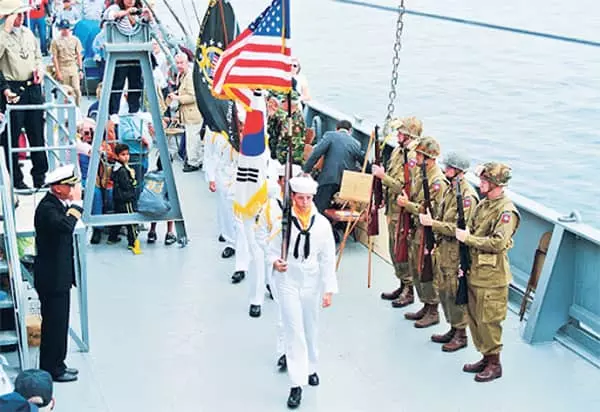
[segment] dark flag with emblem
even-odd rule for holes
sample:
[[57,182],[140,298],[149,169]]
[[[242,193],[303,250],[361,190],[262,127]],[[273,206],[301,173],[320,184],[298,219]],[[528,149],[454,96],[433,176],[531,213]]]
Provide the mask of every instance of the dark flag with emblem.
[[239,137],[236,107],[234,101],[216,99],[211,92],[215,66],[224,50],[239,34],[239,28],[232,5],[226,0],[210,0],[209,5],[203,20],[198,37],[194,70],[194,82],[197,104],[207,126],[214,132],[225,133],[236,150],[239,150]]

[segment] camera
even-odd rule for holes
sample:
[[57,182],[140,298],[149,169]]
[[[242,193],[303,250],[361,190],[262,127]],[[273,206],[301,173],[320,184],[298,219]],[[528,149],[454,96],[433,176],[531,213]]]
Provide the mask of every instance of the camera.
[[142,9],[137,8],[133,11],[129,13],[132,15],[141,15],[142,13]]

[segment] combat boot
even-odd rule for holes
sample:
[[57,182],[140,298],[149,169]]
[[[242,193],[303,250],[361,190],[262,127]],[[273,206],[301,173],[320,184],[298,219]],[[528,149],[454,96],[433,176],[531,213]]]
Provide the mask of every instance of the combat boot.
[[424,305],[419,311],[415,312],[411,312],[405,313],[405,319],[410,320],[416,321],[422,319],[426,314],[428,310],[428,306],[429,305],[425,304]]
[[436,343],[440,343],[445,344],[451,341],[456,333],[456,330],[453,326],[449,331],[444,334],[435,334],[431,336],[431,340]]
[[488,362],[483,371],[476,374],[474,379],[478,382],[488,382],[496,379],[502,377],[502,368],[500,363],[499,354],[493,354],[491,355],[487,355]]
[[463,371],[469,373],[479,373],[483,371],[487,365],[488,361],[488,358],[485,354],[482,359],[475,363],[469,364],[465,364],[463,367]]
[[381,293],[381,299],[386,300],[395,300],[399,298],[405,286],[401,283],[399,287],[393,291],[391,292],[385,292]]
[[414,303],[414,296],[413,285],[409,286],[404,286],[403,290],[399,297],[391,302],[391,305],[395,308],[399,308],[407,306]]
[[455,329],[455,333],[450,341],[442,346],[442,351],[447,352],[453,352],[466,347],[468,342],[467,334],[465,329]]
[[439,317],[438,308],[437,304],[434,305],[430,304],[426,304],[426,311],[424,316],[420,319],[415,322],[414,326],[417,328],[426,328],[434,325],[439,323]]

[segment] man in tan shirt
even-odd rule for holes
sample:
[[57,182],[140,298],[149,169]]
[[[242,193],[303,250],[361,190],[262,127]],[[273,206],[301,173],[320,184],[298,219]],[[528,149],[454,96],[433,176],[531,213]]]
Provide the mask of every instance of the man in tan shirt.
[[57,80],[63,84],[72,87],[75,94],[75,102],[79,107],[81,98],[81,93],[80,82],[83,77],[82,52],[83,50],[81,42],[78,38],[72,35],[72,28],[71,23],[67,20],[62,20],[57,24],[60,31],[60,36],[52,41],[51,46],[51,54]]
[[[17,0],[8,0],[0,3],[0,33],[0,69],[6,80],[4,88],[1,92],[2,103],[16,106],[42,104],[44,100],[42,96],[41,83],[44,76],[41,53],[39,42],[29,28],[23,26],[24,11],[28,10]],[[11,111],[10,128],[7,133],[3,134],[2,144],[4,147],[7,161],[9,165],[8,138],[10,138],[12,147],[17,149],[20,133],[24,128],[31,147],[45,146],[43,110]],[[34,187],[42,187],[48,167],[46,153],[42,151],[30,152],[33,165],[31,172]],[[16,189],[28,189],[23,180],[23,175],[19,166],[18,153],[12,153],[12,168],[13,184]]]
[[178,110],[180,121],[185,127],[187,159],[183,171],[188,172],[198,171],[202,166],[204,154],[204,143],[202,139],[201,132],[203,120],[202,116],[197,106],[192,72],[190,69],[188,58],[186,54],[180,52],[175,59],[178,72],[178,89],[176,93],[171,93],[167,98],[167,103],[172,106],[173,102],[178,102]]

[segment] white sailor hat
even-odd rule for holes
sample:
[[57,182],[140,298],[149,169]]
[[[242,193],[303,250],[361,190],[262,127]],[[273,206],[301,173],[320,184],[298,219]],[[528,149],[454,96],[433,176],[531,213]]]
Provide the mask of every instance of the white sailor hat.
[[[301,167],[297,164],[293,164],[292,167],[292,177],[298,176],[302,171]],[[279,177],[281,177],[285,176],[285,164],[279,164],[278,162],[277,167],[277,173]]]
[[68,165],[61,166],[50,172],[46,176],[45,181],[45,185],[48,186],[60,184],[73,185],[79,182],[81,180],[75,174],[75,166],[72,164],[66,164]]
[[315,180],[308,176],[298,176],[290,179],[290,185],[291,189],[294,193],[309,194],[314,195],[317,191],[318,184]]

